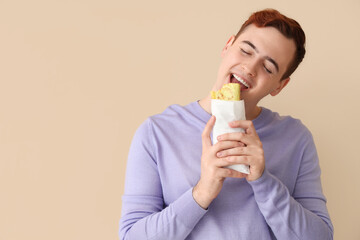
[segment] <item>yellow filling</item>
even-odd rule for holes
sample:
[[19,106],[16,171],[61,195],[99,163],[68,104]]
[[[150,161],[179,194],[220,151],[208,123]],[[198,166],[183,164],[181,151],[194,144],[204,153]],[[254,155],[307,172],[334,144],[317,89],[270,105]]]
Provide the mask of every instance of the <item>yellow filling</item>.
[[216,91],[211,91],[211,98],[214,99],[224,100],[231,101],[239,101],[240,99],[240,84],[236,83],[227,83],[229,84],[224,84],[222,88],[220,90]]

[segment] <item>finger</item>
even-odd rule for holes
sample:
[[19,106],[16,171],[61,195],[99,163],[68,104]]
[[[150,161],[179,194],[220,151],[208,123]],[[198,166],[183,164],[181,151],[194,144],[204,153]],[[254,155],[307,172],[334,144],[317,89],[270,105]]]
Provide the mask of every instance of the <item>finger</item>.
[[211,140],[210,134],[212,130],[216,120],[215,121],[215,116],[211,116],[211,117],[205,126],[205,127],[202,133],[202,141],[203,147],[206,146],[210,146],[212,145]]
[[227,178],[225,177],[238,178],[243,178],[247,177],[247,174],[242,173],[238,171],[228,168],[223,168],[219,169],[220,174],[221,172],[222,177]]
[[222,150],[228,149],[244,146],[244,144],[238,141],[219,141],[221,142],[217,142],[214,146],[214,150],[216,154],[218,152],[220,151],[224,151]]
[[222,168],[230,165],[234,163],[229,163],[229,161],[225,158],[217,158],[214,162],[214,166],[218,168]]
[[219,142],[228,141],[235,141],[243,143],[245,145],[247,145],[249,140],[249,136],[246,136],[246,134],[242,132],[234,132],[232,133],[226,133],[218,136],[217,139]]
[[229,133],[223,134],[219,136],[217,138],[219,142],[224,141],[238,141],[246,145],[246,146],[253,145],[257,145],[261,146],[261,142],[258,136],[256,135],[249,135],[245,133],[239,132],[235,132],[233,133]]
[[252,157],[250,156],[229,156],[223,159],[228,163],[228,164],[224,166],[229,166],[235,164],[240,164],[251,165],[252,161]]
[[247,147],[234,147],[236,148],[232,148],[220,151],[217,153],[217,157],[222,157],[233,156],[248,155],[249,153],[249,148]]
[[244,131],[248,134],[256,134],[256,131],[252,121],[246,120],[237,120],[239,121],[235,121],[229,122],[229,126],[232,128],[240,128],[244,129]]
[[248,174],[242,173],[238,171],[232,169],[228,169],[232,171],[231,172],[229,176],[229,177],[236,178],[245,178],[249,175]]
[[214,166],[219,167],[217,168],[227,167],[236,164],[240,164],[251,165],[252,159],[252,157],[250,156],[230,156],[222,158],[217,158],[214,162]]

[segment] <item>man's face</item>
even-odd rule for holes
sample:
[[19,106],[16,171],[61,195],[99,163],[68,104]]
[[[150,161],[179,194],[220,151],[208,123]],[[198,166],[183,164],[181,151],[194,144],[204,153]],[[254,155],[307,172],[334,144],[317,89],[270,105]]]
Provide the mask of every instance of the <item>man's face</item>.
[[276,29],[272,27],[259,28],[254,25],[249,25],[235,41],[232,35],[222,52],[222,61],[218,73],[217,81],[212,90],[217,90],[221,88],[224,83],[241,83],[241,98],[245,100],[246,104],[250,106],[256,106],[259,101],[264,97],[269,94],[276,96],[282,89],[288,83],[289,79],[279,81],[287,69],[294,56],[296,47],[294,41],[288,39],[284,36]]

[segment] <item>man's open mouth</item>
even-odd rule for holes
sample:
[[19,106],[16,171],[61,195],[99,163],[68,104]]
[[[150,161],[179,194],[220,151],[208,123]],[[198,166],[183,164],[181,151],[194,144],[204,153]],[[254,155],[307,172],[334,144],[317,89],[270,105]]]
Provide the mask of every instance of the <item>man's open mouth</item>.
[[230,81],[232,83],[239,83],[241,86],[241,90],[249,89],[250,87],[249,83],[244,80],[239,76],[235,74],[232,74]]

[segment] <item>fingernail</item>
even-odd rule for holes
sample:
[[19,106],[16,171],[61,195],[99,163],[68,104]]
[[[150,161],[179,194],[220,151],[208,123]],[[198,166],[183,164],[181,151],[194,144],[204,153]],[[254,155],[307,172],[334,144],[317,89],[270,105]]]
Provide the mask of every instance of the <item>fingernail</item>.
[[221,157],[222,155],[221,151],[220,153],[219,151],[217,154],[218,157]]
[[217,140],[221,140],[221,136],[219,136],[218,135]]

